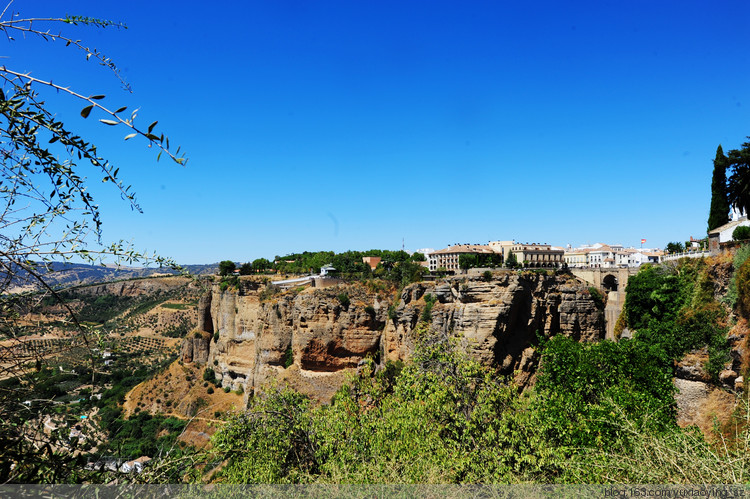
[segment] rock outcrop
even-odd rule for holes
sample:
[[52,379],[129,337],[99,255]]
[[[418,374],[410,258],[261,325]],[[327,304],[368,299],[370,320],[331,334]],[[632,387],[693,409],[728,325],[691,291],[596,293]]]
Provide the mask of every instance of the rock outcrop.
[[[209,339],[209,353],[204,357],[204,345],[194,336],[185,339],[182,359],[211,364],[222,385],[252,393],[270,382],[288,383],[301,392],[326,401],[363,359],[369,356],[379,363],[408,359],[416,346],[416,329],[421,320],[433,331],[458,337],[465,348],[479,361],[498,368],[504,374],[514,374],[521,384],[532,382],[537,359],[534,348],[540,336],[561,334],[583,341],[599,340],[604,336],[604,316],[584,285],[571,276],[534,273],[497,272],[490,281],[471,277],[451,277],[439,281],[411,284],[396,296],[355,283],[323,289],[310,288],[276,293],[252,279],[243,278],[238,288],[221,290],[218,283],[200,303],[198,324]],[[437,298],[430,311],[424,297],[429,294]],[[215,342],[210,340],[212,333],[218,333]]]
[[181,361],[188,363],[192,362],[201,363],[206,363],[208,360],[210,349],[211,335],[204,331],[196,331],[186,336],[182,343],[180,355]]

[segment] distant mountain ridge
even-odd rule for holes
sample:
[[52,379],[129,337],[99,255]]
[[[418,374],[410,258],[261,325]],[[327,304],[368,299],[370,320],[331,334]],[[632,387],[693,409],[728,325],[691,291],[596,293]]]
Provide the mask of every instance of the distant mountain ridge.
[[[59,289],[82,285],[104,283],[115,280],[129,279],[159,275],[174,275],[180,273],[170,268],[148,267],[121,267],[61,262],[51,262],[45,265],[39,264],[39,271],[44,277],[48,285],[55,289]],[[43,287],[40,282],[24,270],[20,270],[12,276],[7,293],[31,292],[41,290]],[[218,272],[218,263],[214,264],[206,264],[186,265],[182,266],[183,270],[193,275],[210,275]]]

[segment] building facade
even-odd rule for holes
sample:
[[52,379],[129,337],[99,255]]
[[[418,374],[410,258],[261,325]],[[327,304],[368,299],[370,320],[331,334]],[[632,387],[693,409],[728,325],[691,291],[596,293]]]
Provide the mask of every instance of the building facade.
[[460,269],[459,260],[461,255],[475,254],[494,254],[495,252],[490,246],[486,245],[455,245],[441,250],[435,251],[428,256],[428,267],[431,272],[435,272],[439,269],[451,272],[455,272]]
[[555,247],[545,244],[522,244],[516,243],[509,248],[514,255],[518,263],[535,267],[555,267],[561,265],[564,261],[564,249]]

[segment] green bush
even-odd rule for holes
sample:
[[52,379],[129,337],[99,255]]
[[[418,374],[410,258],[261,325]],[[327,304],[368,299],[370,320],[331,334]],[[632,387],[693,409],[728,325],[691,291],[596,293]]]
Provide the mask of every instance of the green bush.
[[[726,311],[714,298],[713,284],[708,276],[704,261],[697,259],[683,259],[676,267],[658,266],[645,266],[637,275],[630,278],[628,283],[625,310],[628,324],[637,331],[635,339],[649,346],[663,351],[666,358],[677,360],[692,349],[707,347],[709,352],[709,361],[706,367],[708,373],[715,379],[728,358],[729,346],[726,340]],[[738,282],[742,283],[742,272],[735,272],[732,278],[728,295],[733,292],[736,301]],[[740,262],[740,268],[750,253],[742,247],[735,256],[735,262]]]
[[733,240],[738,241],[750,239],[750,226],[739,226],[734,229],[732,236]]
[[736,302],[738,310],[742,317],[750,320],[750,260],[745,260],[735,272],[733,280],[737,298]]
[[544,472],[546,478],[560,472],[564,463],[561,454],[547,450],[541,434],[534,429],[539,423],[527,413],[528,399],[520,397],[514,388],[502,384],[492,371],[481,366],[446,342],[429,337],[415,354],[411,363],[402,368],[389,362],[384,370],[365,373],[340,389],[331,405],[313,407],[305,397],[286,389],[273,391],[253,401],[248,412],[235,418],[215,434],[213,441],[219,459],[231,456],[218,479],[227,483],[297,483],[311,481],[357,483],[417,483],[456,482],[469,483],[511,481],[513,476],[531,476]]
[[604,310],[605,305],[604,302],[604,298],[597,288],[593,287],[588,288],[589,293],[593,300],[597,309]]
[[432,318],[431,311],[433,307],[436,300],[435,296],[431,294],[424,294],[424,300],[426,304],[421,314],[420,319],[423,322],[430,322]]
[[213,383],[216,384],[217,382],[215,372],[211,367],[206,367],[204,370],[202,379],[207,382]]
[[337,295],[337,297],[339,301],[344,309],[348,309],[348,308],[350,304],[350,299],[347,293],[342,293]]
[[621,411],[639,425],[659,431],[674,425],[675,409],[671,358],[658,349],[653,349],[643,342],[624,340],[618,342],[580,343],[566,337],[558,336],[553,338],[544,346],[537,386],[541,396],[537,400],[539,410],[545,422],[545,431],[550,441],[563,446],[599,446],[619,440],[619,419],[613,416]]
[[732,309],[736,306],[738,297],[737,284],[737,272],[750,257],[750,244],[745,244],[738,248],[733,259],[733,263],[734,273],[730,281],[729,287],[727,292],[723,299]]
[[395,322],[398,318],[397,307],[394,303],[393,305],[389,306],[388,311],[388,318],[393,321]]
[[280,293],[281,289],[280,287],[269,283],[265,287],[259,294],[258,297],[261,302],[265,301]]
[[283,360],[283,365],[285,369],[289,368],[294,362],[294,358],[293,351],[291,346],[290,346],[286,349]]

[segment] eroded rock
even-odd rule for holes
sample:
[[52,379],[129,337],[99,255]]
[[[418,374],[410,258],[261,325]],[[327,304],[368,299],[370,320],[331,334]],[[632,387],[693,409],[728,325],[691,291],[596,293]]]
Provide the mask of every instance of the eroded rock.
[[[533,382],[538,356],[534,348],[540,338],[561,334],[583,341],[600,340],[604,333],[604,318],[585,286],[570,277],[532,273],[500,272],[490,282],[474,277],[451,277],[438,282],[421,282],[405,287],[398,296],[371,290],[359,282],[322,289],[304,289],[273,294],[266,291],[264,286],[242,282],[239,288],[221,290],[217,283],[199,305],[199,322],[207,332],[218,333],[218,342],[210,341],[207,358],[222,383],[235,389],[242,386],[248,395],[272,380],[287,382],[300,391],[322,400],[329,398],[343,381],[367,356],[380,363],[408,360],[416,347],[419,324],[427,318],[426,327],[437,333],[456,336],[467,351],[483,364],[500,367],[504,374],[516,374],[516,380],[524,386]],[[186,339],[182,358],[203,358],[203,345]],[[425,297],[429,294],[436,298],[428,314]]]

